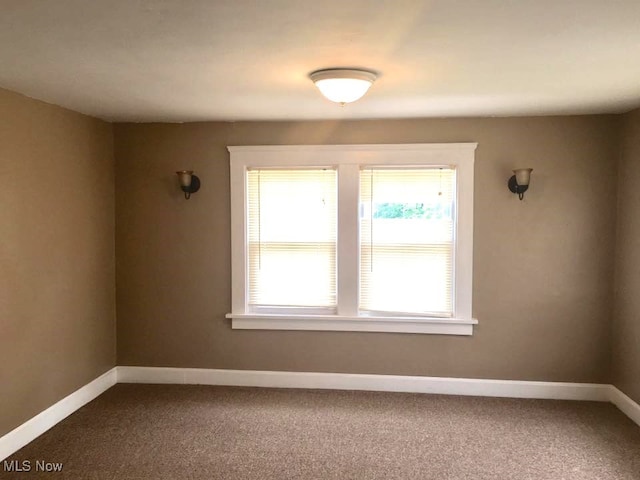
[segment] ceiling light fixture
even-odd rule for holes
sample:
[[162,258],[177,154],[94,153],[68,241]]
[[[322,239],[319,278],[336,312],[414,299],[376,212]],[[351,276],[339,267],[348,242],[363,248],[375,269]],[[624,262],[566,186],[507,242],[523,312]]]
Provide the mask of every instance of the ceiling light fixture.
[[342,105],[353,102],[359,99],[366,93],[377,77],[376,73],[370,70],[341,68],[334,68],[330,69],[324,69],[315,71],[309,74],[309,78],[313,81],[323,95],[328,99]]

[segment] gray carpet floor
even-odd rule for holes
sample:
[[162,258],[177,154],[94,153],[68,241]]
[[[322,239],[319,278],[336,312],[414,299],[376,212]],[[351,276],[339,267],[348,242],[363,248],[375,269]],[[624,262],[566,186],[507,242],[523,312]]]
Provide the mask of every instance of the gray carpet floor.
[[[118,384],[18,452],[7,460],[31,461],[30,473],[8,473],[0,466],[1,478],[140,479],[215,479],[236,480],[294,479],[575,480],[640,480],[640,428],[609,403],[484,398],[393,393],[242,388],[230,387]],[[63,463],[62,473],[35,472],[36,461]]]

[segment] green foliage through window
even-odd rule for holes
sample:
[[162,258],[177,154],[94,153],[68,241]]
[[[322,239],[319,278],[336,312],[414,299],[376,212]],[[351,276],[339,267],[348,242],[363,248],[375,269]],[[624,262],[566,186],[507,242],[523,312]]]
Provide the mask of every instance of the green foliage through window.
[[427,205],[423,203],[380,203],[374,205],[373,214],[373,219],[417,219],[438,220],[451,217],[451,206],[439,203]]

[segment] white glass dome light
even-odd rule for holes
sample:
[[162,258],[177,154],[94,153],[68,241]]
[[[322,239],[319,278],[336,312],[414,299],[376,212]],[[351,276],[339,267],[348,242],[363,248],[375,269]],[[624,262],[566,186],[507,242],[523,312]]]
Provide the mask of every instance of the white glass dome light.
[[335,68],[314,71],[309,76],[324,96],[328,99],[342,105],[353,102],[359,99],[366,93],[377,77],[376,73],[372,71],[360,69]]

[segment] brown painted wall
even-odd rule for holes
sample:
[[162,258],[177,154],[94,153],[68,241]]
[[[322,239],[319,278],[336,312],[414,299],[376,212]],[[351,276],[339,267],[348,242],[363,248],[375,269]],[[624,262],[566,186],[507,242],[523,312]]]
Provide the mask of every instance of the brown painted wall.
[[[608,382],[614,246],[618,117],[612,116],[397,120],[338,122],[265,122],[116,125],[116,218],[118,345],[118,365],[135,365],[298,371],[346,372],[583,382]],[[473,337],[342,332],[233,331],[224,316],[230,309],[230,225],[228,145],[279,144],[402,143],[410,142],[478,142],[475,173],[474,315],[480,322]],[[532,186],[521,203],[505,186],[513,167],[533,167]],[[175,170],[193,168],[202,180],[202,190],[186,202],[178,188]]]
[[640,403],[640,231],[640,163],[640,110],[636,110],[624,116],[623,121],[618,183],[618,230],[616,250],[615,312],[613,326],[613,383],[631,398]]
[[114,200],[113,128],[110,124],[0,89],[0,436],[6,433],[87,383],[115,365]]

